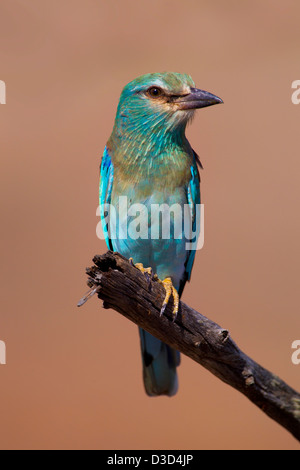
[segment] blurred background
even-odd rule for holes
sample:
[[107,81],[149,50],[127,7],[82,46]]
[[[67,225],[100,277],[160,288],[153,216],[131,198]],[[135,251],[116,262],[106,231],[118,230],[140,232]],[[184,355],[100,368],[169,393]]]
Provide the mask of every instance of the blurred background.
[[298,390],[300,386],[300,366],[292,365],[292,341],[300,339],[299,238],[300,167],[299,142],[300,107],[291,103],[291,83],[300,78],[300,5],[298,1],[178,0],[132,0],[109,2],[102,0],[0,0],[0,77],[7,85],[6,105],[0,106],[1,204],[1,285],[0,340],[6,341],[8,365],[0,366],[0,449],[299,449],[296,440],[240,394],[184,356],[179,371],[180,388],[177,397],[149,399],[144,393],[137,327],[112,310],[105,311],[95,297],[80,309],[75,306],[87,289],[85,271],[95,254],[106,252],[106,245],[96,237],[99,169],[101,155],[112,128],[121,87],[140,74],[161,71],[190,73],[198,87],[221,96],[225,105],[200,110],[188,131],[188,138],[202,160],[202,198],[205,205],[205,246],[197,255],[191,282],[185,289],[184,301],[228,330],[243,351]]

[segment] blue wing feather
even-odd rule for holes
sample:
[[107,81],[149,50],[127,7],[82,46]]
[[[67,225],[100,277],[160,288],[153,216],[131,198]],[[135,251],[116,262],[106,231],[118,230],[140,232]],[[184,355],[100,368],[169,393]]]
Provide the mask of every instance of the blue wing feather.
[[104,233],[106,243],[109,249],[113,250],[112,244],[109,233],[109,229],[108,218],[109,214],[106,214],[106,209],[105,204],[111,204],[111,196],[113,184],[114,168],[107,147],[105,147],[104,152],[102,158],[100,170],[100,193],[99,197],[100,201],[100,216],[102,224],[102,228]]
[[[200,195],[200,178],[199,171],[197,165],[198,165],[202,168],[198,155],[194,151],[194,161],[191,167],[191,178],[189,184],[187,188],[187,198],[190,210],[192,222],[192,229],[194,234],[196,232],[197,216],[196,217],[197,209],[197,204],[200,204],[201,200]],[[181,295],[185,285],[186,281],[189,281],[191,277],[191,274],[195,258],[196,250],[190,250],[188,253],[185,265],[185,273],[181,281],[179,291],[179,295]]]

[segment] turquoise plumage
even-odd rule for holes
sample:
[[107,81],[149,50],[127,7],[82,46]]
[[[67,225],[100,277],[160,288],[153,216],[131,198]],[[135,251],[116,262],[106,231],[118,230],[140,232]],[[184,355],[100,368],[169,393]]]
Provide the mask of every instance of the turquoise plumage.
[[[187,249],[187,243],[198,230],[196,213],[200,200],[200,180],[197,165],[199,160],[185,136],[185,127],[193,116],[195,109],[223,102],[220,98],[207,92],[196,89],[193,80],[187,75],[169,72],[144,75],[127,84],[121,95],[113,130],[105,148],[101,165],[100,194],[100,211],[103,229],[108,248],[132,259],[143,272],[143,266],[151,267],[153,272],[162,280],[168,295],[162,307],[162,314],[165,308],[169,294],[173,294],[174,314],[177,315],[178,303],[186,282],[190,279],[196,251],[193,246]],[[180,362],[179,353],[140,328],[144,384],[148,396],[166,395],[171,396],[176,393],[178,386],[176,369]],[[184,215],[185,220],[178,224],[173,207]],[[163,236],[164,222],[167,218],[170,226],[168,237]],[[139,219],[132,211],[137,205],[139,209]],[[163,210],[169,208],[169,215]]]

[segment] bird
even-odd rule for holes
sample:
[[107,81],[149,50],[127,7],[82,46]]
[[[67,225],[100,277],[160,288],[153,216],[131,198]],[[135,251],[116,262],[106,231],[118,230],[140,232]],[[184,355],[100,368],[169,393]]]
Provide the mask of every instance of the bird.
[[[118,252],[127,258],[147,276],[155,276],[165,288],[165,297],[161,310],[162,315],[168,303],[173,297],[173,314],[176,319],[182,293],[186,282],[190,280],[195,257],[196,249],[194,245],[187,247],[182,224],[177,225],[182,236],[174,237],[175,218],[174,213],[170,215],[170,237],[162,237],[162,224],[166,217],[165,208],[179,207],[183,210],[186,205],[190,211],[180,213],[188,214],[187,230],[190,234],[195,232],[196,216],[196,209],[200,204],[200,179],[199,170],[202,166],[198,155],[192,148],[185,134],[187,124],[192,120],[195,110],[224,102],[218,96],[195,87],[195,83],[189,75],[176,72],[162,72],[142,75],[131,81],[123,88],[118,105],[113,129],[103,152],[100,169],[100,215],[105,239],[108,249]],[[139,327],[145,392],[150,396],[174,396],[178,389],[177,367],[180,363],[180,353]],[[128,227],[135,219],[129,209],[137,205],[145,216],[141,223],[135,225],[135,236],[129,236]]]

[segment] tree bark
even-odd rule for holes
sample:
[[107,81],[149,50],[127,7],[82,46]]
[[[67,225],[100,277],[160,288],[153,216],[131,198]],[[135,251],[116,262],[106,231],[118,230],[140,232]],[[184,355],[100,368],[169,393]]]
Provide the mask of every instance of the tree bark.
[[125,258],[119,254],[110,251],[103,255],[94,256],[94,267],[87,268],[88,284],[91,290],[78,304],[79,307],[95,293],[104,301],[103,306],[117,311],[136,324],[150,333],[200,364],[220,379],[245,395],[267,415],[287,429],[300,441],[300,394],[294,390],[278,377],[261,366],[241,351],[231,338],[229,332],[182,302],[180,302],[179,312],[175,321],[172,314],[172,299],[161,317],[160,311],[165,294],[163,286],[155,279],[143,274]]

